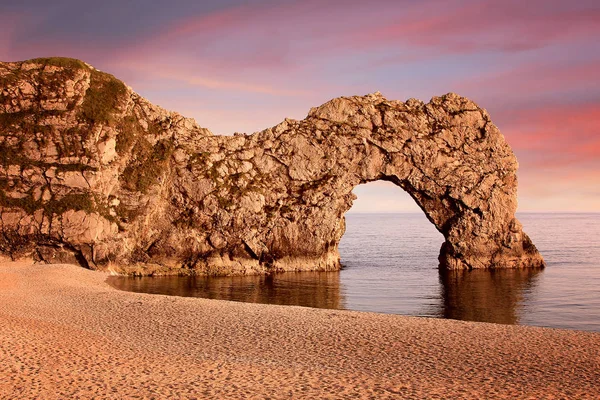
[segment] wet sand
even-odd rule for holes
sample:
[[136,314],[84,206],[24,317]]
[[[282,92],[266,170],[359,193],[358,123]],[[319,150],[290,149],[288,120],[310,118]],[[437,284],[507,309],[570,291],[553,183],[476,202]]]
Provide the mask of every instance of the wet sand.
[[68,265],[33,265],[3,263],[0,269],[0,398],[205,398],[550,398],[600,398],[600,337],[598,333],[420,318],[357,312],[255,304],[121,292],[104,283],[107,275]]

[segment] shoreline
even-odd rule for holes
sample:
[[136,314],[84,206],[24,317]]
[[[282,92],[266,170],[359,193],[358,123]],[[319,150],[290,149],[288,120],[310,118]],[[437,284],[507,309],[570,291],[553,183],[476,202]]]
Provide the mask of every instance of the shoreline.
[[105,283],[108,273],[86,270],[78,266],[16,263],[0,263],[0,373],[6,377],[0,384],[0,397],[10,398],[121,397],[151,397],[288,398],[292,397],[331,398],[596,398],[600,397],[600,333],[514,325],[502,325],[340,310],[319,309],[156,295],[120,291]]

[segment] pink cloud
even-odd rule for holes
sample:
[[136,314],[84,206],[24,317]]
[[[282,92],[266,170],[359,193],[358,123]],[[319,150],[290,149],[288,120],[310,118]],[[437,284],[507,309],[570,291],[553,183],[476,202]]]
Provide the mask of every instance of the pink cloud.
[[591,61],[566,63],[562,62],[555,64],[550,61],[524,64],[507,70],[502,70],[480,75],[474,78],[457,83],[456,86],[466,91],[481,93],[483,97],[491,95],[496,96],[500,94],[513,94],[517,93],[528,95],[532,93],[536,95],[558,91],[589,87],[590,83],[595,83],[598,79],[598,71],[600,71],[600,59]]
[[432,7],[424,2],[420,8],[411,8],[393,23],[381,26],[366,33],[360,32],[353,35],[353,43],[365,46],[376,44],[404,43],[410,47],[430,47],[447,54],[466,53],[494,50],[515,52],[542,47],[552,42],[567,41],[584,37],[594,39],[600,32],[600,10],[563,10],[548,5],[546,1],[535,0],[526,2],[507,1],[467,2],[456,2],[440,3],[436,13],[432,13]]
[[[291,63],[285,63],[286,54],[293,38],[310,37],[318,33],[324,21],[317,16],[308,14],[308,5],[314,1],[304,3],[298,2],[251,6],[245,5],[220,10],[209,14],[195,15],[179,20],[175,20],[151,37],[146,38],[133,49],[127,49],[119,56],[129,58],[150,58],[158,52],[182,54],[201,63],[207,61],[219,69],[224,68],[228,69],[262,67],[278,68],[283,67],[294,67]],[[335,25],[334,21],[328,25]]]
[[502,129],[512,140],[516,148],[524,148],[554,146],[573,146],[579,144],[592,142],[597,139],[600,132],[600,102],[591,104],[571,105],[552,105],[543,107],[519,109],[506,113],[509,120]]
[[[149,37],[129,38],[124,42],[105,46],[59,42],[50,39],[21,45],[16,54],[45,55],[49,48],[52,52],[101,62],[102,67],[128,69],[150,77],[164,78],[167,70],[172,79],[182,76],[182,81],[209,88],[238,88],[243,91],[278,94],[304,89],[303,77],[314,78],[320,73],[319,66],[327,66],[325,59],[355,55],[395,46],[385,62],[401,59],[417,61],[444,53],[450,54],[500,49],[514,51],[541,46],[550,41],[571,39],[583,35],[594,37],[600,32],[600,13],[596,11],[555,10],[540,0],[524,3],[512,1],[500,3],[495,1],[480,2],[450,1],[422,2],[380,1],[372,3],[340,1],[324,2],[311,0],[238,6],[173,21]],[[177,68],[185,71],[171,74]]]
[[156,79],[168,80],[181,82],[189,86],[198,86],[211,89],[215,89],[256,93],[267,94],[278,96],[304,96],[311,92],[307,89],[279,87],[273,84],[256,82],[229,75],[216,75],[204,74],[202,68],[194,68],[193,64],[182,64],[160,63],[154,64],[141,61],[129,60],[111,63],[115,67],[134,70],[135,74],[139,74]]
[[500,128],[510,144],[519,157],[521,168],[520,173],[530,177],[534,185],[536,181],[545,182],[549,179],[559,181],[577,180],[583,182],[598,182],[600,178],[600,103],[576,105],[554,105],[550,106],[516,110],[511,113],[509,122]]
[[[579,160],[575,162],[566,163],[551,157],[535,162],[528,160],[524,164],[521,159],[521,164],[519,172],[519,210],[548,211],[600,211],[600,163],[591,157],[586,160]],[[596,144],[596,153],[599,148]]]
[[[278,38],[277,31],[270,34],[269,29],[277,30],[283,28],[283,23],[273,24],[268,20],[276,14],[291,11],[281,5],[270,9],[259,6],[248,6],[244,5],[214,12],[207,15],[191,16],[182,20],[174,21],[152,36],[144,39],[132,47],[126,46],[113,53],[112,59],[108,61],[113,68],[131,70],[131,75],[176,80],[192,86],[198,86],[210,89],[219,89],[285,96],[306,94],[308,90],[298,81],[281,81],[281,75],[292,76],[299,67],[288,56],[289,52],[284,39]],[[280,74],[279,80],[272,74],[277,70]]]

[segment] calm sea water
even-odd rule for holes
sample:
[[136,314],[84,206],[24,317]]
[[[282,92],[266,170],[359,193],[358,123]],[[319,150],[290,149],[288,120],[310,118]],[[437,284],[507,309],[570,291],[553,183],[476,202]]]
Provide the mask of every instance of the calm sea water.
[[478,271],[439,272],[437,258],[443,239],[424,214],[347,214],[347,230],[339,247],[344,268],[341,272],[313,273],[288,273],[269,276],[201,278],[185,277],[155,277],[145,278],[111,277],[108,282],[117,288],[130,291],[251,302],[353,310],[511,324],[519,324],[596,331],[600,331],[600,214],[527,213],[518,215],[525,229],[545,258],[548,266],[543,270]]

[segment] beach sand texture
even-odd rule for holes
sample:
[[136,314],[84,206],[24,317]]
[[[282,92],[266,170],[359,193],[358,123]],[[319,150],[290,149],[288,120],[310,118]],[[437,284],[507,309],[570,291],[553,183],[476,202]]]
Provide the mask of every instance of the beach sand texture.
[[121,292],[105,284],[106,274],[68,265],[34,265],[3,263],[0,269],[0,399],[129,398],[508,398],[554,399],[600,398],[600,337],[598,333],[420,318],[357,312],[255,304]]

